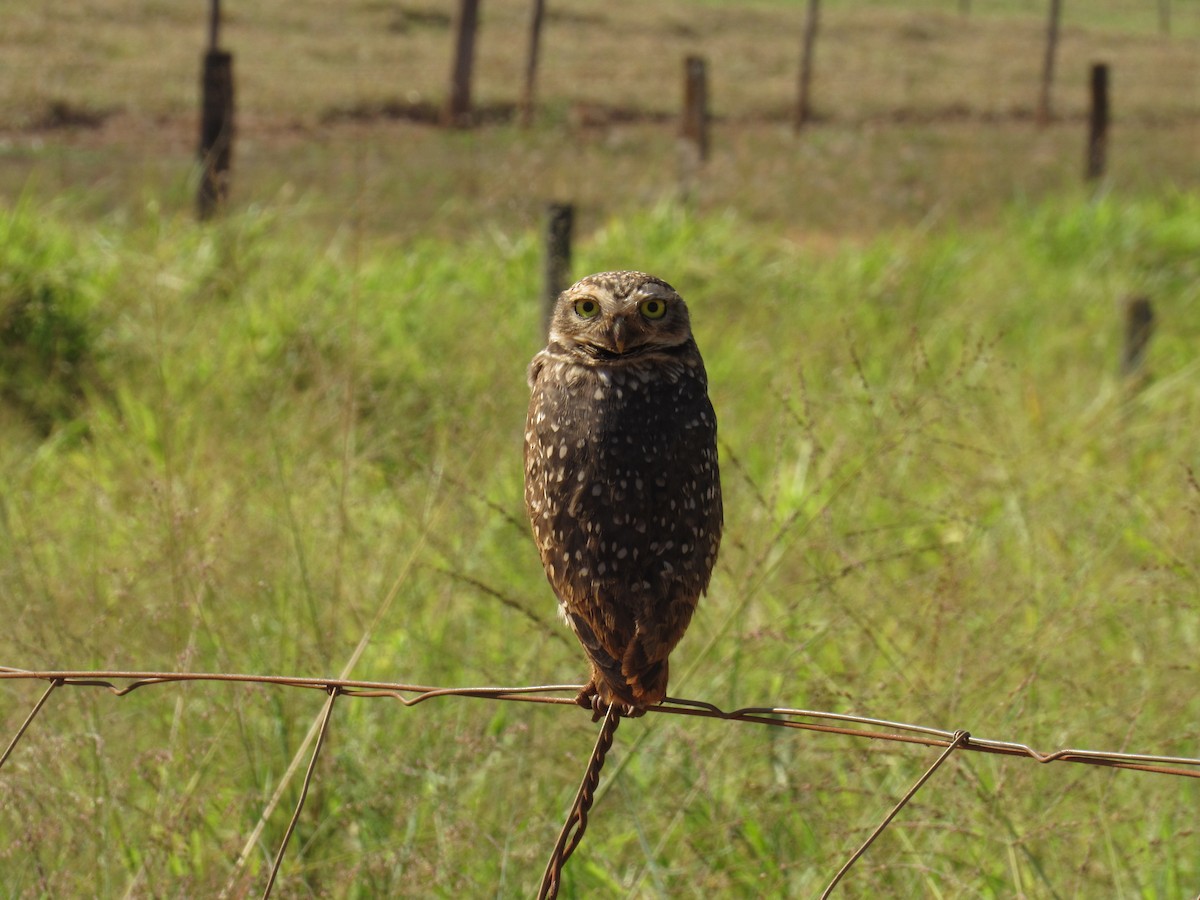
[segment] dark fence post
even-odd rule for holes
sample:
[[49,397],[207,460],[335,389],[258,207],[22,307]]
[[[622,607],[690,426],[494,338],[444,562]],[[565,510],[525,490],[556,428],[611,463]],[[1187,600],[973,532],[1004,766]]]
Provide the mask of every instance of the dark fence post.
[[220,0],[212,0],[210,11],[209,34],[209,48],[204,57],[202,72],[202,101],[199,150],[200,176],[197,195],[197,214],[202,220],[210,218],[228,198],[234,129],[234,88],[231,53],[218,50],[220,15]]
[[1147,296],[1131,296],[1125,301],[1124,316],[1124,339],[1121,360],[1121,374],[1127,378],[1137,375],[1141,372],[1145,359],[1146,349],[1155,328],[1155,319],[1150,300]]
[[452,127],[465,127],[470,124],[471,108],[471,82],[474,57],[475,38],[477,33],[479,0],[460,0],[456,31],[455,51],[451,79],[450,91],[442,116],[443,124]]
[[1091,68],[1090,90],[1091,100],[1085,175],[1086,180],[1097,180],[1104,175],[1106,164],[1107,138],[1109,121],[1109,73],[1108,64],[1096,63]]
[[1061,0],[1050,0],[1046,42],[1041,85],[1036,115],[1036,123],[1042,127],[1050,123],[1052,117],[1051,94],[1059,32],[1059,25],[1061,17]]
[[216,51],[219,47],[219,32],[221,16],[220,13],[220,0],[211,0],[210,7],[209,32],[209,51]]
[[793,126],[798,133],[812,117],[810,94],[815,43],[819,22],[819,0],[808,0],[808,4],[803,36],[797,98]]
[[533,5],[530,23],[530,30],[527,54],[524,86],[521,103],[519,123],[523,128],[531,127],[534,117],[534,102],[541,30],[544,18],[545,0],[533,0]]
[[574,206],[568,203],[550,203],[547,208],[545,244],[543,299],[544,323],[547,329],[558,294],[570,286],[571,246],[574,216]]
[[706,62],[704,58],[697,56],[688,56],[685,60],[685,75],[684,106],[682,120],[682,136],[685,142],[692,147],[697,161],[702,163],[708,158],[709,144],[709,124]]

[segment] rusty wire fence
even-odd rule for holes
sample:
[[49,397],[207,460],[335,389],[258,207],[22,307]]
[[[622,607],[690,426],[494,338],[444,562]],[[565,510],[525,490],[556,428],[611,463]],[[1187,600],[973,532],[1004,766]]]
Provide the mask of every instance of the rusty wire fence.
[[[979,738],[962,729],[950,730],[856,715],[782,707],[748,707],[726,710],[704,701],[669,698],[660,706],[647,711],[652,714],[710,718],[745,725],[798,730],[941,749],[940,754],[894,805],[865,840],[847,856],[843,865],[832,875],[821,897],[828,897],[875,840],[954,752],[970,752],[1025,758],[1040,764],[1069,763],[1129,770],[1185,778],[1200,778],[1200,758],[1068,748],[1044,752],[1020,742]],[[298,798],[261,895],[270,897],[314,776],[320,754],[331,725],[335,703],[340,698],[392,698],[409,708],[435,698],[454,697],[574,707],[579,685],[441,687],[389,682],[267,675],[179,672],[58,670],[35,671],[0,666],[0,680],[46,681],[46,688],[0,754],[0,772],[51,697],[62,687],[98,687],[120,698],[146,686],[192,682],[218,682],[276,686],[320,691],[328,697],[306,741],[313,744]],[[583,839],[602,769],[622,717],[611,712],[602,720],[595,745],[574,800],[548,860],[537,897],[557,897],[565,864]],[[286,776],[239,856],[222,896],[230,895],[267,818],[279,802]]]

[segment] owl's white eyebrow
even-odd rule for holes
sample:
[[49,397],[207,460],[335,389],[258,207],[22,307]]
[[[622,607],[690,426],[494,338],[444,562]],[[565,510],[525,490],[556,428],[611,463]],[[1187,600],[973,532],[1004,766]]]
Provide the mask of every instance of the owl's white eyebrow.
[[648,298],[663,299],[669,299],[673,296],[673,292],[660,285],[649,284],[641,286],[633,295],[635,299],[644,299]]

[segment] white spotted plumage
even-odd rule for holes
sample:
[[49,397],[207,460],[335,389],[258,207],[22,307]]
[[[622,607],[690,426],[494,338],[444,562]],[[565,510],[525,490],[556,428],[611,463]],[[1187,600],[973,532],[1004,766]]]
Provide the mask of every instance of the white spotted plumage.
[[639,272],[615,272],[589,276],[563,293],[557,301],[547,347],[535,356],[528,375],[532,392],[525,434],[526,503],[536,543],[563,614],[591,659],[592,678],[579,699],[598,711],[615,702],[634,712],[661,701],[666,693],[669,655],[687,628],[699,598],[707,589],[722,531],[722,506],[716,444],[716,418],[708,398],[706,373],[692,334],[686,304],[666,282]]

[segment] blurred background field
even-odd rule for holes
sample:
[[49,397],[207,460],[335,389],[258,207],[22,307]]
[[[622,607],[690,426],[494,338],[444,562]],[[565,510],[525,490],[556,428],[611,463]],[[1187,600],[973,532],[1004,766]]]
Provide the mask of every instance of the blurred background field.
[[[1164,35],[1157,4],[1118,0],[1065,6],[1052,123],[1034,124],[1045,3],[825,3],[816,57],[814,123],[796,136],[789,121],[805,4],[790,2],[549,3],[534,127],[514,124],[529,4],[484,0],[475,85],[481,122],[463,131],[433,125],[449,73],[454,8],[448,3],[226,3],[222,44],[236,54],[237,130],[230,204],[216,221],[194,222],[196,113],[205,10],[159,2],[17,3],[4,14],[0,151],[0,665],[338,676],[361,644],[351,677],[451,685],[574,682],[584,675],[583,655],[558,619],[522,515],[520,462],[527,360],[541,344],[541,221],[547,200],[570,200],[580,210],[573,272],[636,266],[662,275],[688,297],[720,420],[728,531],[712,589],[673,661],[672,693],[729,706],[777,704],[885,717],[1033,744],[1200,756],[1200,363],[1200,7],[1176,0]],[[9,897],[258,894],[299,786],[292,782],[245,867],[234,862],[322,705],[315,693],[192,684],[129,695],[58,691],[0,773],[0,893]],[[407,711],[389,700],[341,701],[277,889],[279,896],[531,896],[596,732],[584,713],[445,698]],[[585,841],[567,868],[563,897],[814,896],[931,760],[931,751],[650,715],[622,726]],[[1199,791],[1192,780],[955,755],[849,875],[845,896],[1190,896],[1200,885]],[[681,200],[677,115],[685,53],[708,57],[714,115],[712,156]],[[1106,178],[1082,184],[1088,65],[1111,63],[1114,116]],[[1121,377],[1122,306],[1131,295],[1151,298],[1157,323],[1143,370]],[[0,733],[11,738],[44,687],[0,682]]]
[[[557,197],[579,203],[585,230],[657,200],[677,181],[676,113],[680,105],[683,55],[700,52],[708,58],[714,117],[713,158],[695,195],[701,211],[732,209],[768,227],[848,235],[945,219],[958,223],[991,219],[1017,195],[1039,197],[1076,181],[1082,162],[1089,64],[1107,60],[1113,71],[1112,177],[1124,190],[1157,190],[1181,177],[1195,182],[1200,134],[1200,8],[1173,0],[1169,36],[1160,35],[1156,3],[1140,0],[1065,4],[1053,98],[1057,120],[1050,128],[1030,129],[1042,68],[1045,2],[975,1],[966,17],[955,2],[871,3],[826,0],[816,51],[813,102],[819,126],[799,143],[789,133],[805,4],[797,2],[548,3],[540,56],[537,127],[527,132],[506,125],[520,94],[527,41],[528,0],[491,0],[482,7],[473,94],[486,126],[461,136],[430,129],[449,83],[454,3],[226,2],[221,44],[234,53],[238,137],[235,159],[238,204],[298,205],[319,229],[360,217],[370,232],[395,237],[459,234],[494,227],[510,232],[537,226],[543,201]],[[171,211],[190,205],[189,168],[196,153],[200,57],[206,41],[206,10],[162,2],[22,3],[5,16],[5,57],[11,76],[0,85],[1,191],[74,198],[90,213],[141,208],[148,197]]]

